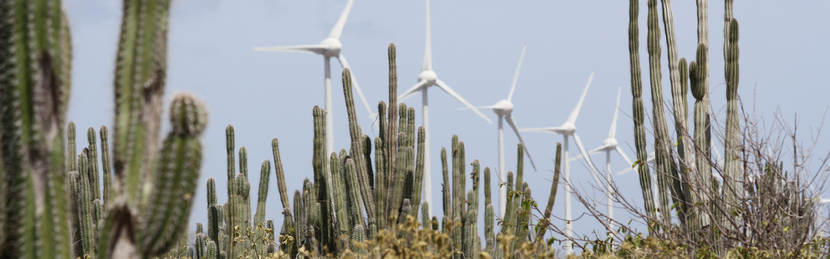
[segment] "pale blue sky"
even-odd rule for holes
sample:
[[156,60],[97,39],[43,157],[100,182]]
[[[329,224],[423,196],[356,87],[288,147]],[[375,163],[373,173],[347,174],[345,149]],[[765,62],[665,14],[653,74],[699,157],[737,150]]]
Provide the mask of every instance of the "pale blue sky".
[[[312,130],[311,107],[323,104],[322,61],[319,56],[289,53],[256,53],[250,47],[266,45],[314,44],[325,38],[347,1],[343,0],[286,1],[282,0],[178,0],[174,2],[170,22],[167,100],[175,92],[189,91],[204,99],[210,110],[210,121],[204,137],[203,170],[191,224],[206,221],[204,183],[209,176],[217,179],[217,188],[225,190],[224,128],[228,123],[236,126],[236,145],[248,147],[252,187],[258,184],[260,161],[271,158],[270,140],[277,136],[280,140],[288,187],[292,193],[306,177],[311,178]],[[565,121],[592,70],[597,73],[576,126],[587,148],[599,146],[608,132],[618,86],[624,88],[617,136],[628,155],[634,157],[627,39],[628,1],[435,1],[432,6],[434,68],[440,77],[474,105],[490,105],[506,96],[523,42],[529,47],[514,101],[514,117],[519,127],[557,126]],[[736,2],[735,16],[740,22],[741,93],[746,107],[751,109],[755,93],[758,112],[769,121],[778,109],[789,122],[798,113],[802,137],[817,129],[828,105],[827,72],[830,68],[830,52],[826,47],[830,39],[830,0],[786,1],[765,0]],[[399,84],[402,91],[413,85],[420,70],[424,46],[424,1],[406,1],[357,0],[341,40],[358,81],[372,104],[387,97],[386,45],[393,41],[398,47]],[[73,85],[69,116],[79,127],[111,125],[113,117],[112,80],[121,9],[119,0],[65,0],[73,33],[74,53]],[[434,213],[440,213],[440,147],[449,145],[452,134],[457,133],[467,145],[468,162],[479,158],[483,166],[496,167],[496,124],[489,125],[469,111],[459,110],[461,105],[439,91],[431,91],[431,123]],[[545,203],[549,189],[554,149],[561,136],[524,134],[539,171],[528,170],[526,177],[538,202]],[[725,105],[722,54],[722,2],[710,1],[711,87],[713,110],[722,118]],[[696,40],[695,1],[675,1],[674,9],[680,57],[694,56]],[[338,65],[334,65],[335,147],[346,148],[348,134]],[[641,61],[647,101],[646,10],[645,1],[640,2]],[[641,205],[639,185],[634,175],[616,177],[624,195]],[[275,178],[272,172],[267,216],[282,224]],[[586,192],[594,193],[586,167],[573,162],[572,180]],[[601,227],[593,218],[583,217],[575,225],[576,233],[587,234]],[[505,132],[508,169],[515,168],[515,137]],[[827,153],[828,137],[819,137],[818,153]],[[553,214],[563,216],[562,187]],[[368,129],[365,110],[357,109],[364,129]],[[613,156],[615,171],[628,165]],[[663,52],[664,87],[669,87]],[[419,98],[410,98],[406,104],[420,106]],[[594,156],[595,164],[604,165],[604,156]],[[579,205],[574,207],[575,216],[584,211]],[[494,120],[493,112],[484,112]]]

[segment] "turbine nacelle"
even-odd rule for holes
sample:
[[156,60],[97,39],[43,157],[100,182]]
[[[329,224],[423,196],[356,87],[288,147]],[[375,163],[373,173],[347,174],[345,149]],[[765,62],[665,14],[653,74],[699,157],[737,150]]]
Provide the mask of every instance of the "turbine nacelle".
[[342,49],[342,43],[338,40],[340,39],[332,38],[327,38],[320,42],[320,45],[323,46],[323,51],[322,55],[323,55],[327,57],[337,57],[339,56]]
[[427,87],[428,86],[435,85],[437,82],[437,76],[435,72],[431,70],[424,70],[419,74],[418,78],[419,82],[426,82]]
[[574,124],[570,122],[567,122],[563,124],[555,131],[563,135],[572,135],[576,130],[576,128]]
[[513,110],[514,107],[513,103],[508,100],[504,99],[499,101],[494,105],[493,104],[492,109],[496,114],[501,115],[506,115],[510,114]]
[[603,141],[603,145],[604,149],[608,149],[609,150],[614,149],[617,147],[618,143],[616,139],[612,138],[607,138]]

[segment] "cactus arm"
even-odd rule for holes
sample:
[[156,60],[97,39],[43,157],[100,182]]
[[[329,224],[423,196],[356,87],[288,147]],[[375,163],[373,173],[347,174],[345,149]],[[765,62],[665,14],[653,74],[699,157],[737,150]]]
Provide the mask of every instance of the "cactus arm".
[[733,202],[737,202],[737,197],[741,196],[744,190],[741,183],[743,174],[741,166],[741,144],[740,127],[738,113],[738,107],[737,92],[739,84],[739,68],[738,27],[738,23],[736,19],[732,18],[728,25],[729,27],[728,48],[726,59],[726,72],[725,76],[727,85],[726,90],[727,108],[725,137],[724,166],[726,179],[724,179],[724,190],[727,199]]
[[152,177],[148,172],[154,168],[151,162],[155,160],[156,148],[161,117],[161,98],[164,92],[166,63],[167,28],[170,4],[170,0],[153,0],[149,1],[125,0],[123,6],[123,16],[117,54],[114,87],[115,105],[114,162],[115,174],[125,179],[125,190],[132,204],[141,201],[143,186]]
[[[639,15],[639,0],[630,0],[629,11],[629,28],[628,32],[629,42],[630,78],[631,82],[633,119],[634,129],[635,146],[637,154],[637,161],[647,161],[648,157],[646,142],[644,122],[645,118],[642,96],[642,85],[639,48],[639,27],[638,23]],[[652,192],[651,177],[648,166],[636,165],[638,168],[638,173],[645,209],[649,218],[656,219],[656,210]],[[649,231],[651,232],[652,225],[649,221]]]
[[[375,137],[375,158],[376,174],[375,187],[376,213],[377,220],[376,221],[376,228],[380,229],[384,229],[388,220],[386,212],[387,191],[386,188],[387,167],[385,165],[385,146],[381,137]],[[380,128],[383,129],[385,125],[385,116],[380,116],[381,124]],[[379,110],[380,110],[379,114],[384,114],[383,104],[381,102]],[[371,229],[370,229],[370,231],[376,231]],[[372,238],[374,235],[370,235]]]
[[112,177],[111,168],[109,146],[109,140],[108,129],[106,126],[102,126],[99,131],[100,140],[101,146],[101,159],[102,171],[103,191],[102,195],[104,208],[108,208],[114,198],[115,194],[114,186]]
[[164,254],[176,244],[185,231],[192,206],[201,166],[202,150],[200,137],[206,127],[207,112],[202,102],[194,97],[186,94],[175,96],[170,106],[170,115],[172,130],[167,136],[161,148],[160,159],[157,164],[157,170],[154,174],[156,186],[155,190],[151,193],[147,207],[142,210],[143,214],[140,231],[137,242],[142,249],[145,256],[155,256]]
[[[388,186],[387,192],[390,193],[396,173],[396,169],[397,163],[396,159],[397,153],[397,134],[398,130],[397,125],[398,112],[397,93],[397,82],[396,59],[396,48],[394,44],[389,44],[387,51],[388,57],[389,82],[388,125],[386,129],[385,151],[387,156],[385,160],[387,168],[387,188]],[[387,204],[388,208],[392,204]]]
[[555,166],[553,180],[551,184],[550,192],[545,210],[543,217],[539,221],[537,228],[536,238],[535,242],[544,242],[544,237],[548,227],[551,224],[550,219],[555,201],[557,191],[560,177],[561,169],[561,158],[562,160],[561,151],[561,143],[557,143],[556,147],[555,160]]
[[[334,206],[333,209],[335,216],[334,228],[336,232],[334,236],[335,240],[339,240],[344,236],[349,236],[351,230],[350,217],[356,216],[347,212],[347,209],[351,209],[350,203],[351,199],[347,196],[346,176],[344,174],[344,170],[340,159],[336,153],[332,153],[329,160],[330,164],[333,187],[331,191]],[[338,241],[338,251],[342,248]],[[361,205],[354,200],[357,206]],[[345,159],[345,152],[343,152],[343,156]]]
[[[359,176],[357,176],[357,167],[354,159],[346,158],[344,162],[344,167],[343,176],[345,176],[345,182],[346,186],[345,193],[339,194],[338,195],[349,198],[347,199],[352,202],[348,208],[349,222],[355,226],[360,226],[363,230],[367,230],[367,222],[364,220],[360,211],[358,202],[361,198],[360,193],[361,190]],[[355,233],[351,232],[352,237],[357,234]],[[361,233],[364,235],[367,233]]]
[[442,199],[443,213],[444,211],[443,217],[444,219],[449,218],[452,212],[452,208],[450,188],[450,183],[448,173],[447,157],[447,153],[446,148],[441,148],[441,160],[443,181],[442,188]]
[[354,101],[352,87],[351,73],[349,69],[344,69],[342,76],[342,81],[349,124],[349,128],[351,143],[351,148],[352,158],[356,166],[359,187],[361,196],[368,220],[373,223],[375,220],[375,203],[372,194],[371,184],[369,180],[370,176],[365,158],[364,145],[362,138],[363,134],[357,122],[357,117],[354,105]]
[[649,65],[654,127],[656,161],[657,165],[656,172],[657,176],[660,201],[661,214],[663,217],[663,224],[667,226],[671,223],[671,202],[679,204],[680,202],[679,190],[675,188],[672,180],[675,175],[674,162],[671,156],[671,143],[669,138],[665,115],[661,83],[660,58],[661,53],[659,43],[660,33],[659,28],[657,4],[656,0],[648,0],[648,43]]
[[[327,158],[325,151],[325,138],[326,134],[332,134],[325,131],[325,111],[316,106],[313,108],[314,126],[314,152],[312,161],[314,170],[314,192],[316,196],[315,201],[319,203],[320,215],[319,221],[326,223],[330,222],[330,216],[333,215],[330,211],[330,207],[331,201],[329,196],[329,192],[331,185],[329,180],[331,179]],[[318,233],[321,237],[319,240],[323,246],[328,246],[330,229],[328,224],[322,224],[320,227],[320,233]]]
[[261,170],[260,179],[258,187],[257,203],[256,212],[254,218],[254,227],[257,227],[265,223],[266,203],[268,194],[270,173],[270,161],[264,160],[261,166]]

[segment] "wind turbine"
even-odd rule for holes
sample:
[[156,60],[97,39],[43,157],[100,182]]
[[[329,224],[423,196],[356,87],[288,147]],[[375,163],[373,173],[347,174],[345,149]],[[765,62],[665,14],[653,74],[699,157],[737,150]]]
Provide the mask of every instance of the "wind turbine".
[[571,193],[569,159],[568,160],[569,137],[574,139],[581,154],[591,170],[592,176],[596,177],[598,171],[585,150],[581,140],[576,132],[576,128],[575,124],[587,93],[593,79],[594,73],[592,72],[589,77],[588,81],[576,106],[569,116],[568,120],[558,127],[536,128],[532,128],[522,129],[522,131],[547,133],[552,134],[558,134],[563,136],[564,159],[564,177],[567,184],[565,186],[565,205],[566,235],[567,239],[565,244],[566,254],[573,254],[572,244],[570,240],[573,236],[571,201]]
[[429,205],[429,213],[432,214],[432,198],[431,179],[429,129],[429,113],[428,88],[436,86],[474,112],[480,117],[492,125],[491,120],[485,116],[475,107],[458,94],[443,81],[438,78],[432,66],[431,36],[430,11],[430,1],[426,0],[426,34],[424,59],[421,72],[418,77],[418,82],[412,87],[399,96],[398,100],[402,101],[420,91],[422,98],[422,112],[423,126],[425,130],[424,171],[423,192],[425,195],[424,199]]
[[524,142],[520,133],[512,117],[512,113],[514,106],[512,102],[512,98],[516,90],[518,78],[526,50],[526,46],[523,46],[519,61],[515,71],[510,91],[507,99],[500,100],[491,106],[481,107],[482,108],[492,110],[498,116],[498,166],[500,186],[500,199],[499,201],[500,217],[504,217],[506,204],[506,188],[505,181],[506,177],[505,170],[503,122],[506,120],[509,125],[513,130],[520,142],[523,143],[523,147],[535,171],[536,167],[535,164],[527,148],[526,142]]
[[[350,12],[355,0],[348,0],[347,4],[327,38],[322,40],[319,44],[313,45],[276,46],[270,47],[255,47],[254,51],[271,52],[295,52],[317,54],[323,56],[324,64],[324,80],[325,92],[324,96],[326,115],[326,147],[329,153],[334,150],[333,111],[332,107],[331,86],[331,70],[330,59],[333,58],[337,59],[343,69],[351,69],[345,57],[342,53],[342,44],[340,40],[341,35]],[[352,85],[354,86],[370,117],[374,115],[361,89],[358,85],[353,72],[352,75]]]
[[[633,164],[629,158],[618,145],[618,142],[616,138],[617,121],[619,113],[619,109],[621,93],[621,89],[619,87],[614,114],[607,138],[604,140],[602,145],[588,152],[589,155],[601,152],[605,152],[606,162],[606,190],[609,221],[607,222],[609,229],[613,221],[613,191],[611,187],[611,153],[615,151],[623,158],[628,165]],[[579,159],[582,156],[580,155],[571,160]]]

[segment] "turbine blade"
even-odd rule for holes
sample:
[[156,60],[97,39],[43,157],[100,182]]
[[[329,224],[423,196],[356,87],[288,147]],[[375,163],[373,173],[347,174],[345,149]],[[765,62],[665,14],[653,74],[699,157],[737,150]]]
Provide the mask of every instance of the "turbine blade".
[[426,28],[424,61],[423,62],[422,70],[426,71],[428,70],[432,70],[432,59],[431,36],[431,32],[430,1],[426,0]]
[[512,118],[512,115],[508,114],[505,118],[508,123],[513,130],[519,140],[523,145],[522,145],[524,150],[528,157],[535,172],[537,170],[533,159],[527,147],[527,143],[523,141],[523,139],[518,129],[518,128]]
[[320,45],[296,45],[292,46],[282,46],[260,47],[254,47],[252,50],[262,52],[284,52],[305,53],[322,54],[325,50],[324,46]]
[[620,103],[621,91],[622,87],[618,88],[618,92],[614,114],[609,132],[609,138],[614,139],[615,139],[616,132],[617,128],[617,121],[619,113],[619,107]]
[[523,45],[522,51],[520,55],[519,61],[515,70],[513,79],[510,92],[509,93],[508,97],[508,101],[512,101],[512,98],[515,92],[517,85],[517,83],[521,68],[525,55],[526,49],[526,45]]
[[[593,149],[594,150],[588,151],[588,155],[592,155],[597,153],[601,151],[604,146]],[[582,154],[578,154],[577,156],[569,158],[569,161],[574,161],[580,159],[582,159]]]
[[406,91],[398,97],[398,101],[400,102],[410,97],[414,94],[419,91],[424,87],[426,86],[426,81],[420,81],[417,83],[411,88]]
[[458,94],[444,82],[441,80],[437,80],[437,86],[443,90],[457,100],[469,108],[479,116],[490,124],[492,124],[492,121],[479,111],[478,109],[468,102]]
[[616,148],[616,150],[625,161],[628,165],[633,165],[633,163],[629,158],[618,145]]
[[373,113],[373,112],[363,92],[359,86],[356,79],[354,71],[350,67],[348,62],[343,54],[338,55],[338,60],[341,65],[344,69],[348,69],[352,72],[351,73],[352,84],[357,91],[357,93],[363,104],[368,113],[367,113],[370,117]]
[[560,128],[558,127],[549,127],[545,128],[524,128],[520,129],[520,131],[527,132],[548,133],[558,133],[558,132]]
[[329,38],[338,39],[339,39],[343,31],[346,22],[350,13],[354,0],[348,0],[347,4],[330,33]]
[[627,168],[616,173],[617,176],[622,175],[629,172],[634,170],[636,168],[634,167],[627,167]]
[[[490,110],[495,108],[495,106],[475,106],[475,108],[479,109],[483,109]],[[471,107],[460,107],[462,108],[458,108],[458,110],[471,110]]]
[[593,79],[594,73],[592,72],[589,77],[588,81],[578,102],[575,108],[570,115],[567,122],[572,123],[570,124],[575,124],[576,119],[577,119],[585,98],[588,90],[591,84]]
[[592,175],[600,186],[605,186],[599,181],[598,177],[599,171],[594,164],[588,155],[583,145],[581,140],[578,135],[579,134],[573,133],[573,137],[582,156],[584,160],[588,165]]

